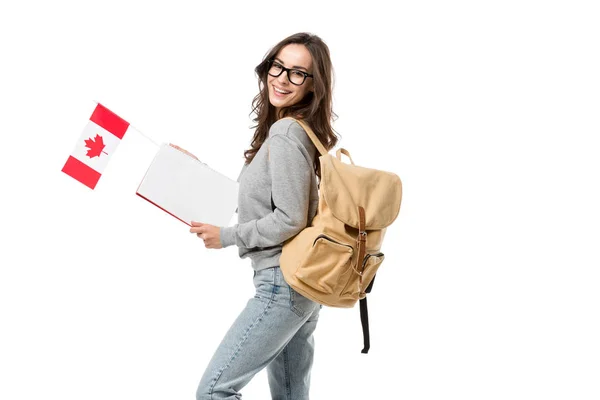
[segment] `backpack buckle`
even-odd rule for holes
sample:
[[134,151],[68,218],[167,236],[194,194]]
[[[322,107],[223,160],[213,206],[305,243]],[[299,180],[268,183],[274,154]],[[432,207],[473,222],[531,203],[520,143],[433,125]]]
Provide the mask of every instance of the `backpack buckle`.
[[366,241],[367,233],[366,231],[359,231],[359,234],[357,238],[357,242],[360,241],[364,242]]

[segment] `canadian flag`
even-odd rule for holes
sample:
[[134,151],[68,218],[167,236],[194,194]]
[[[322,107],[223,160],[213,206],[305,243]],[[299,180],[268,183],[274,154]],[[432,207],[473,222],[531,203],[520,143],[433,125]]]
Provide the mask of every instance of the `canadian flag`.
[[118,145],[128,129],[130,124],[102,105],[98,103],[80,137],[75,147],[62,169],[62,171],[92,189],[94,189],[107,164]]

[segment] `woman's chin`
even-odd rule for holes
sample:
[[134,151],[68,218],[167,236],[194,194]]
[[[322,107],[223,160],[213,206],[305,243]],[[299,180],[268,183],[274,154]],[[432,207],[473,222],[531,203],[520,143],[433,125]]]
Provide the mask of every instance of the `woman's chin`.
[[272,106],[276,108],[280,108],[285,107],[286,103],[287,102],[276,101],[278,100],[273,101],[272,99],[269,99],[269,101]]

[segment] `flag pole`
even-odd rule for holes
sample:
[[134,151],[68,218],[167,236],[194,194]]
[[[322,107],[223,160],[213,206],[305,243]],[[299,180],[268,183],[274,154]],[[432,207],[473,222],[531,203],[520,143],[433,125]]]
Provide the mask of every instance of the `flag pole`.
[[[160,147],[160,144],[159,144],[151,138],[145,134],[140,130],[131,124],[130,125],[131,129],[132,128],[145,138],[155,145],[155,146]],[[93,101],[98,104],[103,104],[95,100]]]
[[155,141],[146,135],[137,128],[135,126],[131,125],[130,125],[132,128],[144,137],[155,145],[155,146],[160,147],[160,145]]

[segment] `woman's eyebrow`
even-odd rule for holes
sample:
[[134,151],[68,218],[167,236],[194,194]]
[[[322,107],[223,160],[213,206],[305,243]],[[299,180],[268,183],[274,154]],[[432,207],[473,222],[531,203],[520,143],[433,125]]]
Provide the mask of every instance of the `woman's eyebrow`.
[[[308,69],[304,67],[300,66],[293,66],[292,68],[300,69],[304,69],[304,70],[308,71]],[[280,59],[276,57],[275,60],[279,61],[282,65],[286,64]]]

